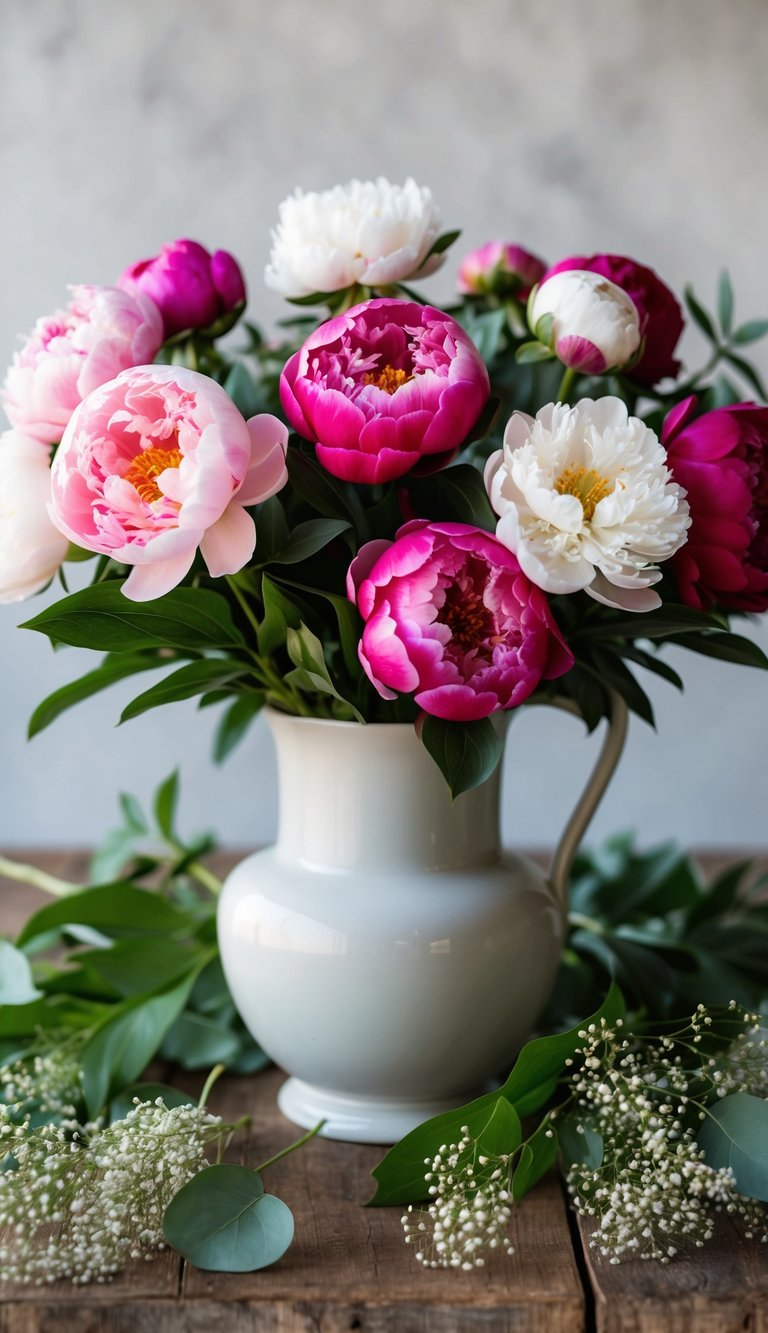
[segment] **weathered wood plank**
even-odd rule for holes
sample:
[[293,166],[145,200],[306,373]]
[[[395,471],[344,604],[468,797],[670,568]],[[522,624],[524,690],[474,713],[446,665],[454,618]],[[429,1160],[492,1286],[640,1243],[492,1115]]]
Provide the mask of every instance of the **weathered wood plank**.
[[730,1217],[719,1218],[714,1237],[704,1247],[676,1257],[668,1266],[649,1261],[635,1260],[613,1265],[588,1243],[595,1224],[589,1219],[578,1218],[578,1229],[584,1249],[584,1258],[594,1294],[596,1333],[734,1333],[741,1329],[753,1333],[765,1333],[768,1329],[768,1247],[745,1240]]

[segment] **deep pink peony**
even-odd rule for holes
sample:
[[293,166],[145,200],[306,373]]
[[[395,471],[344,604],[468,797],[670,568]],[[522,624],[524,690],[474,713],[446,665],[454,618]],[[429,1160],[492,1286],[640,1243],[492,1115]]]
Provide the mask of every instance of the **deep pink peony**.
[[129,292],[146,294],[156,303],[163,317],[166,339],[184,330],[206,328],[244,302],[246,294],[243,276],[236,259],[226,251],[210,252],[197,242],[187,239],[179,239],[163,246],[158,256],[137,262],[125,270],[119,279],[119,286]]
[[39,320],[7,372],[3,392],[3,405],[11,423],[19,431],[46,446],[58,443],[75,408],[91,391],[129,367],[151,362],[163,341],[163,318],[152,300],[141,294],[134,296],[115,287],[74,286],[69,307]]
[[768,610],[768,408],[745,402],[719,408],[692,419],[696,406],[696,398],[689,398],[668,413],[661,436],[668,452],[668,463],[676,481],[686,488],[692,522],[686,544],[671,561],[683,601],[692,607],[707,609],[714,603],[727,610],[762,612]]
[[524,576],[514,555],[488,532],[460,523],[432,523],[418,518],[400,529],[394,542],[374,541],[363,547],[349,569],[347,591],[366,622],[359,650],[360,662],[383,699],[394,699],[397,693],[413,694],[417,704],[427,713],[450,720],[469,721],[521,704],[543,679],[556,678],[571,669],[574,660],[550,612],[546,595]]
[[681,364],[673,355],[683,329],[684,321],[680,305],[673,293],[651,268],[642,265],[628,257],[610,254],[596,254],[591,256],[572,256],[561,261],[547,271],[546,279],[559,272],[577,269],[593,272],[607,278],[626,292],[636,306],[639,315],[641,336],[645,338],[645,348],[639,361],[628,373],[632,379],[643,384],[652,385],[665,378],[676,376]]
[[281,403],[295,431],[316,443],[318,459],[330,473],[345,480],[373,484],[406,475],[423,456],[444,463],[460,447],[478,418],[491,392],[487,370],[473,342],[455,320],[431,307],[394,299],[375,299],[359,305],[320,326],[286,364],[280,382]]
[[198,546],[212,576],[235,573],[253,554],[256,537],[254,521],[244,507],[266,500],[285,484],[287,429],[277,418],[265,414],[246,421],[222,387],[204,375],[178,367],[148,366],[129,370],[93,392],[73,414],[52,465],[51,517],[59,529],[76,544],[134,567],[122,589],[131,600],[143,601],[164,595],[190,570]]
[[502,296],[514,296],[522,302],[526,301],[533,286],[541,280],[546,270],[546,264],[536,256],[519,245],[498,241],[489,241],[466,255],[459,266],[458,289],[462,294],[473,295],[496,294]]

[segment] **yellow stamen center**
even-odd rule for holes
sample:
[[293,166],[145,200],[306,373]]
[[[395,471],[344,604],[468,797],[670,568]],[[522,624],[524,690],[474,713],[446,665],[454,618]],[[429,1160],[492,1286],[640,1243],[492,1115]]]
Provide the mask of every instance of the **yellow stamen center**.
[[438,616],[438,620],[449,627],[454,645],[464,652],[480,647],[491,635],[494,627],[493,618],[479,593],[452,588],[448,592],[445,603]]
[[413,375],[408,375],[404,369],[396,369],[387,363],[379,372],[369,372],[365,374],[363,383],[367,385],[371,384],[383,390],[392,396],[398,388],[412,379]]
[[574,495],[581,503],[585,522],[591,521],[597,504],[613,491],[613,483],[595,471],[582,467],[570,466],[563,471],[554,483],[554,488],[557,493]]
[[149,504],[162,498],[162,493],[157,482],[157,477],[167,469],[180,467],[183,456],[179,449],[167,449],[159,447],[147,448],[135,456],[123,478],[132,485],[142,500]]

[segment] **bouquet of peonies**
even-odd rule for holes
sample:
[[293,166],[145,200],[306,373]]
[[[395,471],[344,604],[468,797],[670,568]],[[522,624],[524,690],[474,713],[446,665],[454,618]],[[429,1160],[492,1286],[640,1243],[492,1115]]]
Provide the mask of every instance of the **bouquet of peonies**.
[[[664,640],[707,655],[764,668],[768,661],[751,640],[731,633],[728,616],[768,610],[768,407],[744,400],[744,385],[764,400],[766,391],[741,349],[768,332],[768,320],[734,325],[731,283],[721,277],[717,320],[688,292],[687,309],[713,347],[705,369],[683,377],[675,352],[685,322],[677,298],[649,267],[617,255],[573,256],[550,266],[517,245],[492,241],[464,258],[458,272],[458,299],[444,312],[409,287],[441,266],[457,232],[442,233],[430,190],[380,180],[290,197],[281,206],[265,281],[295,307],[275,341],[245,321],[243,346],[220,345],[246,309],[245,284],[235,258],[183,239],[125,270],[115,287],[75,286],[67,307],[39,321],[6,374],[3,403],[12,426],[0,443],[0,601],[22,601],[59,575],[65,595],[27,623],[53,640],[101,651],[102,664],[45,700],[32,719],[33,733],[76,702],[131,674],[165,666],[168,674],[129,703],[125,717],[190,696],[225,707],[216,738],[216,756],[228,753],[264,704],[296,714],[350,721],[415,721],[455,793],[488,776],[501,751],[491,714],[564,695],[592,729],[609,710],[615,692],[648,721],[652,710],[633,669],[639,666],[682,684],[655,649]],[[64,569],[87,560],[90,583],[68,593]]]

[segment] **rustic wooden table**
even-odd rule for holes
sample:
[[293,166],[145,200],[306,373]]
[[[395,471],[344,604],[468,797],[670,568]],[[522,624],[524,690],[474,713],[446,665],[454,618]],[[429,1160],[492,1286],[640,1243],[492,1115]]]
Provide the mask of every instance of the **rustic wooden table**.
[[[636,1261],[613,1267],[588,1247],[588,1226],[568,1212],[559,1177],[550,1174],[526,1199],[512,1222],[513,1257],[491,1256],[485,1269],[470,1273],[421,1270],[403,1241],[398,1209],[362,1209],[371,1192],[369,1173],[382,1154],[379,1148],[316,1140],[270,1169],[268,1187],[289,1204],[296,1219],[296,1240],[276,1266],[254,1274],[218,1275],[201,1272],[166,1252],[155,1261],[127,1268],[112,1284],[77,1289],[61,1283],[43,1289],[0,1285],[0,1333],[299,1333],[461,1333],[529,1330],[533,1333],[726,1333],[768,1333],[768,1250],[742,1241],[729,1218],[721,1219],[715,1239],[705,1248],[666,1266]],[[274,1068],[249,1078],[222,1078],[211,1100],[212,1108],[231,1120],[249,1112],[254,1123],[238,1159],[254,1165],[293,1140],[296,1130],[276,1111],[275,1094],[283,1075]],[[37,892],[0,880],[0,934],[13,934],[42,897]],[[81,879],[85,860],[77,853],[35,854],[34,861],[57,876]]]

